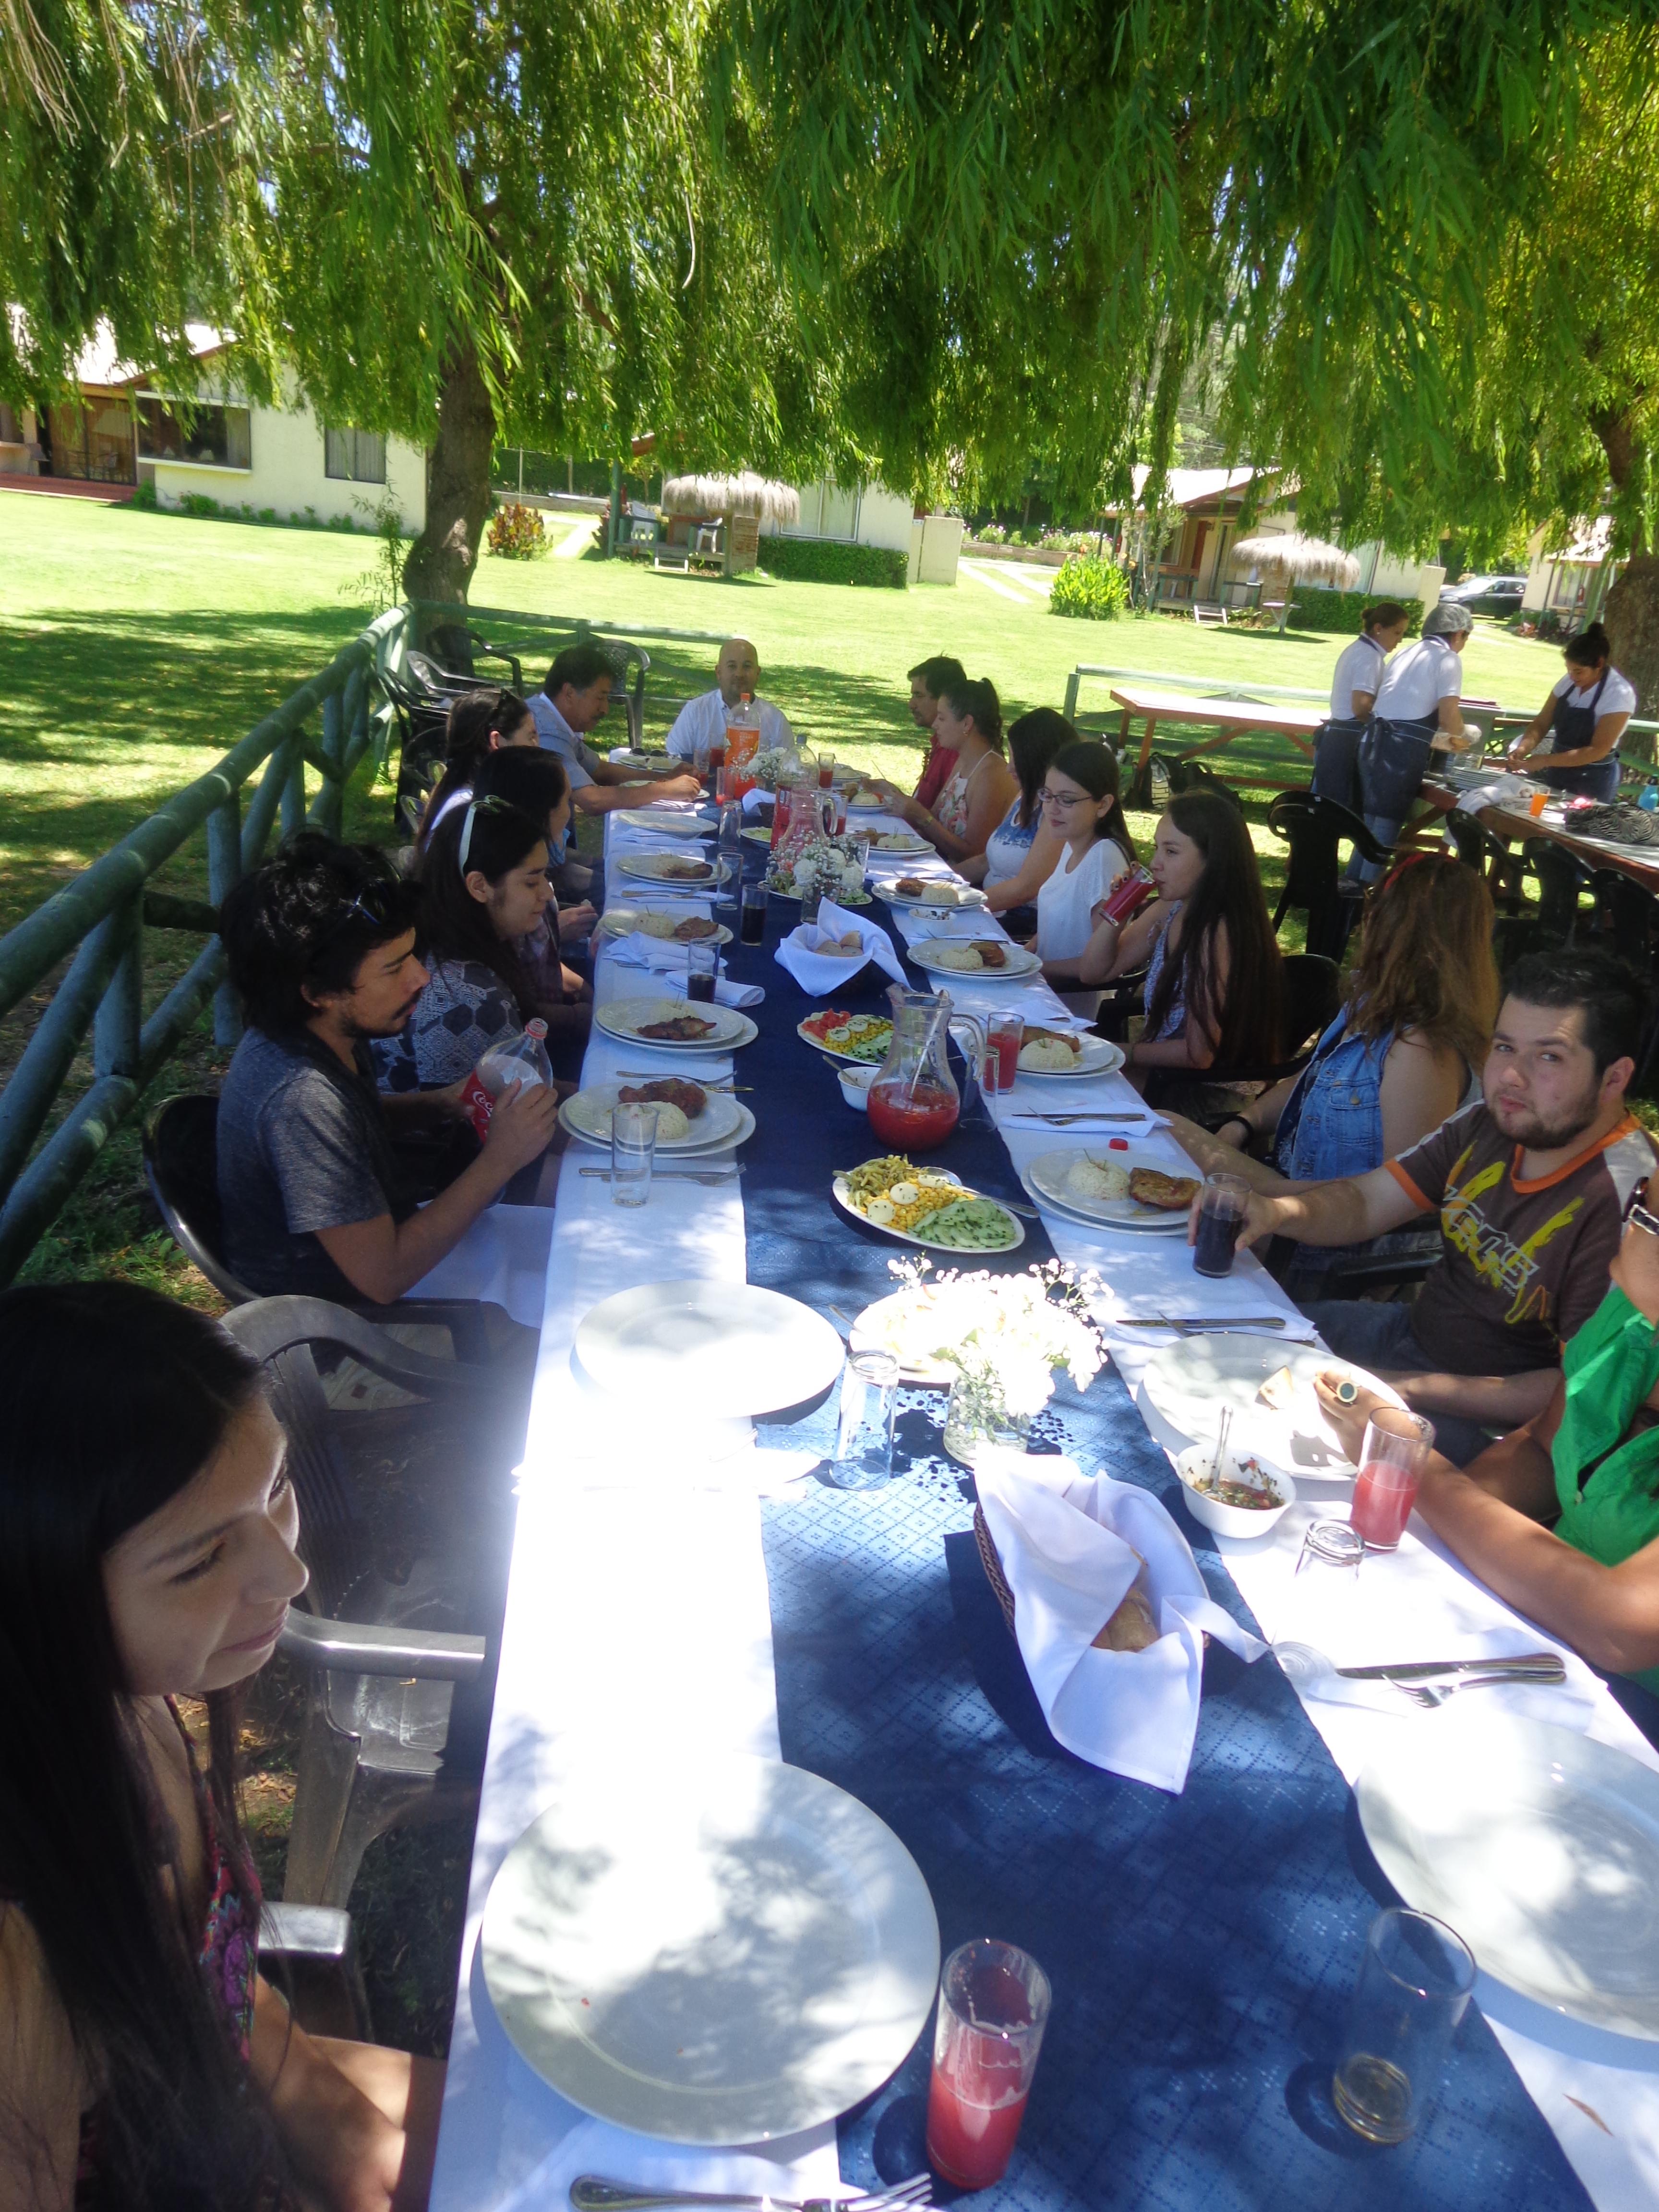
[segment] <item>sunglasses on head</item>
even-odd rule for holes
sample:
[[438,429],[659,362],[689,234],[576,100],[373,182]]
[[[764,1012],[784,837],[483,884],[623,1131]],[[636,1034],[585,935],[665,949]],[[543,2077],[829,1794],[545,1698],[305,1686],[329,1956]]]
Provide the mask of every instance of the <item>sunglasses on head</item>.
[[466,873],[475,820],[479,812],[489,814],[521,814],[523,811],[499,794],[488,793],[469,802],[462,829],[458,852],[459,868],[464,878]]
[[361,921],[375,930],[384,929],[393,920],[404,896],[405,886],[398,878],[386,878],[366,884],[349,901],[344,901],[312,950],[310,958],[313,965],[353,921]]

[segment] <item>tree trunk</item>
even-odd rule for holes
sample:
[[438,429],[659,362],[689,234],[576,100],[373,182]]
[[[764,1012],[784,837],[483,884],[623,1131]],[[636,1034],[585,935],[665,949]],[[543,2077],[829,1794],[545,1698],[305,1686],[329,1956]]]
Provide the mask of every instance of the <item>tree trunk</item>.
[[1609,636],[1613,662],[1637,688],[1639,715],[1650,716],[1659,708],[1659,557],[1650,554],[1634,554],[1607,594],[1602,617]]
[[426,525],[410,548],[403,570],[406,597],[465,605],[490,504],[490,465],[495,425],[492,403],[470,337],[455,339],[446,362],[440,397],[437,438],[428,459]]

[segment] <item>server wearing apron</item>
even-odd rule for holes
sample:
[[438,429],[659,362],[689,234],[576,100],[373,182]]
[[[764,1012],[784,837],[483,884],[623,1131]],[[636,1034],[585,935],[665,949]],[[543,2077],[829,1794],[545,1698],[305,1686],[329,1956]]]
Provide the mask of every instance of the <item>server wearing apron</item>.
[[[1455,601],[1442,600],[1425,615],[1419,640],[1395,656],[1384,672],[1358,751],[1363,816],[1376,838],[1391,846],[1411,811],[1436,750],[1462,750],[1468,743],[1460,704],[1462,681],[1461,653],[1474,624],[1468,611]],[[1364,863],[1355,872],[1368,881],[1381,872],[1379,866]]]
[[1517,764],[1536,750],[1541,763],[1531,771],[1551,789],[1610,803],[1617,798],[1621,771],[1614,748],[1638,703],[1635,688],[1610,662],[1608,638],[1598,621],[1570,640],[1564,649],[1567,673],[1558,681],[1537,716],[1512,744],[1509,757]]
[[1317,733],[1311,787],[1315,795],[1329,798],[1355,811],[1360,807],[1358,751],[1389,655],[1403,638],[1408,620],[1406,610],[1393,602],[1384,602],[1364,611],[1362,632],[1340,655],[1334,672],[1330,717]]

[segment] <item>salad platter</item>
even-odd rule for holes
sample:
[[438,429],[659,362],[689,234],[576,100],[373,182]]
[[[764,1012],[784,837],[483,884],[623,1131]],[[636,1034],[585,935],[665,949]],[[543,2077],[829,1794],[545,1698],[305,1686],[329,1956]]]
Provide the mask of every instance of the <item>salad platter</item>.
[[892,1025],[890,1018],[871,1015],[854,1015],[830,1008],[810,1017],[797,1025],[797,1034],[831,1058],[877,1066],[885,1059],[891,1041]]
[[1025,1232],[1019,1220],[1002,1205],[969,1188],[947,1170],[916,1168],[901,1156],[886,1156],[834,1176],[831,1190],[837,1204],[856,1221],[896,1240],[932,1250],[970,1254],[1008,1251],[1024,1243]]

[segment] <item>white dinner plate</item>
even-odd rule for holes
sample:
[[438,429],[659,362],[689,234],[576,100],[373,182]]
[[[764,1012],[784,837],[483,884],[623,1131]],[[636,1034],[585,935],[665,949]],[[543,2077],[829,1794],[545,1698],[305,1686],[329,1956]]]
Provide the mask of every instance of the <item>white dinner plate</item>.
[[[854,1318],[848,1333],[848,1350],[854,1352],[889,1352],[900,1359],[900,1379],[909,1385],[949,1388],[958,1372],[953,1364],[933,1358],[921,1343],[930,1334],[927,1322],[917,1307],[927,1300],[928,1285],[919,1291],[896,1291],[862,1309]],[[931,1333],[937,1342],[939,1328]]]
[[[1403,1403],[1395,1389],[1366,1370],[1315,1346],[1224,1334],[1204,1334],[1163,1346],[1148,1361],[1139,1389],[1143,1404],[1184,1444],[1214,1440],[1224,1405],[1234,1413],[1234,1443],[1254,1452],[1282,1474],[1351,1481],[1356,1473],[1323,1418],[1310,1386],[1313,1375],[1334,1369],[1395,1404]],[[1285,1366],[1291,1370],[1295,1392],[1289,1412],[1279,1412],[1258,1399],[1261,1383]],[[1201,1278],[1194,1285],[1201,1297]]]
[[[710,1090],[703,1112],[690,1122],[688,1134],[679,1139],[657,1138],[656,1152],[682,1153],[713,1150],[742,1142],[755,1130],[754,1117],[739,1100],[727,1093]],[[636,1079],[630,1083],[613,1082],[593,1085],[561,1102],[558,1120],[570,1134],[589,1144],[609,1147],[611,1113],[622,1088],[641,1088]]]
[[[641,1048],[685,1053],[727,1053],[751,1042],[759,1033],[757,1025],[740,1012],[706,1002],[695,1004],[684,999],[650,999],[641,998],[612,999],[595,1010],[594,1023],[602,1030]],[[689,1016],[714,1021],[715,1027],[705,1038],[686,1040],[646,1038],[638,1034],[640,1024]]]
[[[1137,1167],[1172,1173],[1168,1158],[1132,1150],[1109,1152],[1106,1138],[1099,1137],[1083,1146],[1047,1152],[1032,1160],[1022,1172],[1022,1181],[1041,1204],[1047,1204],[1089,1224],[1116,1231],[1187,1235],[1189,1207],[1170,1212],[1147,1206],[1130,1198],[1089,1197],[1073,1193],[1066,1186],[1066,1175],[1079,1159],[1089,1158],[1132,1172]],[[1195,1196],[1201,1187],[1201,1177],[1193,1177]]]
[[921,940],[908,946],[909,957],[930,974],[944,975],[962,982],[998,981],[1028,977],[1040,971],[1042,962],[1035,953],[1010,941],[1004,945],[1005,965],[976,969],[953,966],[940,957],[941,947],[966,940],[945,938]]
[[740,835],[744,841],[769,847],[772,842],[772,833],[769,827],[756,825],[743,827]]
[[[962,1196],[980,1198],[1000,1209],[1010,1233],[1002,1243],[974,1246],[945,1243],[926,1233],[925,1226],[904,1229],[870,1221],[852,1201],[845,1177],[838,1173],[832,1180],[832,1194],[845,1212],[864,1227],[902,1243],[969,1258],[977,1254],[1000,1253],[1017,1249],[1024,1243],[1025,1231],[1021,1221],[998,1201],[963,1186]],[[946,1170],[938,1170],[956,1183],[961,1180]]]
[[[599,933],[609,939],[627,934],[635,927],[637,915],[642,912],[666,912],[676,921],[686,918],[682,908],[669,909],[623,907],[607,908],[598,926]],[[718,925],[714,932],[690,941],[672,937],[653,938],[653,941],[671,945],[692,941],[710,945],[723,945],[732,941],[732,932],[724,925]]]
[[801,1303],[765,1288],[714,1280],[653,1283],[617,1294],[591,1310],[577,1328],[574,1347],[581,1366],[601,1388],[652,1398],[690,1419],[727,1419],[771,1413],[803,1403],[828,1388],[841,1370],[842,1340],[832,1325]]
[[[665,882],[694,890],[715,886],[715,871],[709,861],[691,862],[686,855],[665,853],[623,854],[617,856],[617,867],[623,875],[638,880]],[[699,866],[702,872],[694,877],[678,872],[690,865]]]
[[[1074,1066],[1060,1069],[1035,1069],[1020,1064],[1017,1071],[1018,1080],[1066,1081],[1115,1072],[1123,1066],[1126,1055],[1122,1048],[1112,1041],[1092,1035],[1079,1033],[1080,1050]],[[1038,1023],[1030,1026],[1044,1026]]]
[[617,817],[619,822],[645,831],[661,831],[674,836],[708,837],[714,836],[715,825],[696,815],[674,813],[653,809],[622,810]]
[[[987,904],[984,893],[976,887],[959,884],[957,898],[940,908],[936,890],[914,894],[898,892],[889,882],[876,882],[872,886],[884,900],[896,907],[918,908],[933,907],[945,913],[970,912]],[[951,878],[943,876],[939,882],[950,882]]]
[[1360,1773],[1356,1791],[1364,1832],[1384,1872],[1407,1904],[1444,1920],[1466,1941],[1482,1971],[1553,2010],[1616,2033],[1659,2041],[1659,1775],[1632,1757],[1566,1729],[1472,1709],[1443,1717],[1386,1751]]
[[760,2142],[830,2122],[876,2089],[907,2056],[932,2006],[940,1959],[937,1920],[927,1885],[905,1846],[866,1806],[821,1778],[778,1761],[720,1753],[665,1767],[581,1746],[540,1792],[546,1808],[509,1850],[489,1890],[479,1942],[484,1980],[506,2032],[529,2066],[581,2111],[652,2138],[708,2146]]
[[871,856],[872,860],[878,855],[926,853],[934,849],[927,840],[913,831],[878,831],[872,836],[871,842]]
[[805,1042],[829,1057],[856,1065],[878,1067],[886,1057],[891,1041],[891,1022],[885,1017],[878,1018],[884,1024],[879,1035],[879,1045],[860,1050],[851,1049],[848,1044],[832,1043],[809,1030],[805,1020],[797,1026],[797,1034]]

